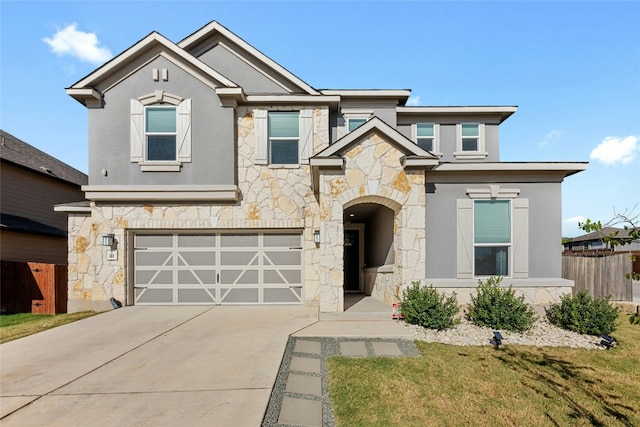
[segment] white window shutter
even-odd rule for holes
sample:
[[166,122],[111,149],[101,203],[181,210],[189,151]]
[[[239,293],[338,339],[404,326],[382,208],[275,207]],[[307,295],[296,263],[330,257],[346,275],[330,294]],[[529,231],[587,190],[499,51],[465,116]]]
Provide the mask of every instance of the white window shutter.
[[300,111],[300,126],[299,155],[300,164],[309,164],[309,159],[313,154],[313,121],[314,111],[311,109],[305,109]]
[[142,103],[135,99],[130,99],[130,138],[131,162],[140,162],[144,160],[144,107]]
[[267,164],[268,152],[268,124],[267,119],[268,115],[268,111],[264,110],[254,110],[253,114],[254,118],[254,139],[255,145],[254,160],[255,164]]
[[529,244],[529,203],[528,199],[513,199],[513,278],[528,278]]
[[457,202],[457,266],[457,279],[468,279],[473,278],[473,203],[473,199],[458,199]]
[[176,107],[177,115],[176,128],[178,152],[178,161],[185,162],[191,162],[191,99],[185,99]]

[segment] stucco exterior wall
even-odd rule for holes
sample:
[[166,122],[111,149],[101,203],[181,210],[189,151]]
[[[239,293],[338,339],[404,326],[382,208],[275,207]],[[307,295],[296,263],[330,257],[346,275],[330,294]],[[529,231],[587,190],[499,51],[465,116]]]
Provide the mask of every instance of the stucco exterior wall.
[[[165,58],[159,57],[147,64],[106,92],[103,108],[89,108],[89,185],[205,185],[225,185],[235,183],[236,165],[232,160],[236,159],[236,133],[234,109],[221,106],[219,98],[211,88]],[[191,99],[192,161],[183,163],[180,172],[142,172],[138,163],[132,163],[130,159],[130,100],[152,93],[158,89],[185,99]],[[168,82],[152,80],[152,69],[167,69],[169,78]],[[105,177],[102,172],[104,168],[108,172]]]
[[[561,258],[561,201],[560,182],[535,183],[509,182],[504,186],[520,189],[519,198],[529,199],[529,278],[561,278],[562,263]],[[456,278],[456,248],[455,243],[456,231],[456,200],[468,198],[466,189],[487,186],[482,177],[477,177],[475,182],[457,183],[432,183],[427,185],[425,226],[426,230],[426,279]]]

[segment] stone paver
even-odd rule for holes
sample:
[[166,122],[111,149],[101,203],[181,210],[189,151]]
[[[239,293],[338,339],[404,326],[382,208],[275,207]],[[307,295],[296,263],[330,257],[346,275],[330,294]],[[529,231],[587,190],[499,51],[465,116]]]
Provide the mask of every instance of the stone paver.
[[340,351],[341,355],[346,356],[367,356],[368,354],[366,345],[364,341],[346,341],[344,342],[340,342]]
[[407,357],[416,356],[420,354],[413,342],[402,338],[379,338],[369,337],[361,338],[339,337],[303,337],[291,336],[287,345],[277,379],[261,426],[316,426],[329,427],[335,425],[329,394],[327,359],[332,356],[365,357],[377,356],[394,357],[402,356]]
[[321,374],[321,359],[317,358],[305,357],[300,357],[294,356],[291,361],[290,371],[307,372],[305,373]]
[[310,394],[318,397],[322,395],[322,380],[320,376],[314,376],[301,374],[289,373],[287,382],[286,391],[291,393]]
[[403,354],[399,348],[397,342],[372,342],[371,344],[374,350],[375,356],[402,356]]
[[282,406],[282,410],[279,417],[278,422],[284,424],[300,426],[319,427],[323,425],[322,420],[322,402],[319,400],[311,400],[289,397],[285,397]]

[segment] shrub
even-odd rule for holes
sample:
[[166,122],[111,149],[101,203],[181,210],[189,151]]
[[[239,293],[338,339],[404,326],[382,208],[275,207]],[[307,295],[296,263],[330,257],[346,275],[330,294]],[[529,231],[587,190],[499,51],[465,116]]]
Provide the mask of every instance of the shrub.
[[512,288],[500,288],[502,277],[490,277],[484,282],[479,279],[476,296],[471,295],[471,303],[469,306],[469,316],[473,322],[479,325],[499,329],[521,332],[531,329],[535,323],[536,317],[535,310],[524,302],[524,296],[516,297]]
[[413,282],[412,285],[403,292],[403,298],[400,310],[406,322],[419,325],[426,328],[431,329],[443,330],[454,326],[459,323],[459,319],[453,319],[458,312],[457,298],[455,293],[449,297],[438,293],[432,286],[426,287],[421,287],[419,282]]
[[603,298],[593,298],[585,291],[581,291],[576,295],[566,294],[562,296],[560,304],[551,304],[547,312],[547,316],[550,322],[562,328],[582,334],[594,335],[609,334],[616,329],[616,321],[618,314],[618,308],[613,306],[609,302],[609,297]]

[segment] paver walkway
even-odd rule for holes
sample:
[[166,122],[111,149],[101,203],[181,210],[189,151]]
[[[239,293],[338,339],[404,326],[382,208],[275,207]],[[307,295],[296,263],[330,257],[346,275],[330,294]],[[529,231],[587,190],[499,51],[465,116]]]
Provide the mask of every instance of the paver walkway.
[[263,422],[262,426],[292,426],[323,427],[335,425],[328,392],[327,358],[336,355],[355,357],[385,356],[392,357],[411,357],[421,355],[412,341],[400,338],[362,338],[304,337],[294,336],[289,339]]

